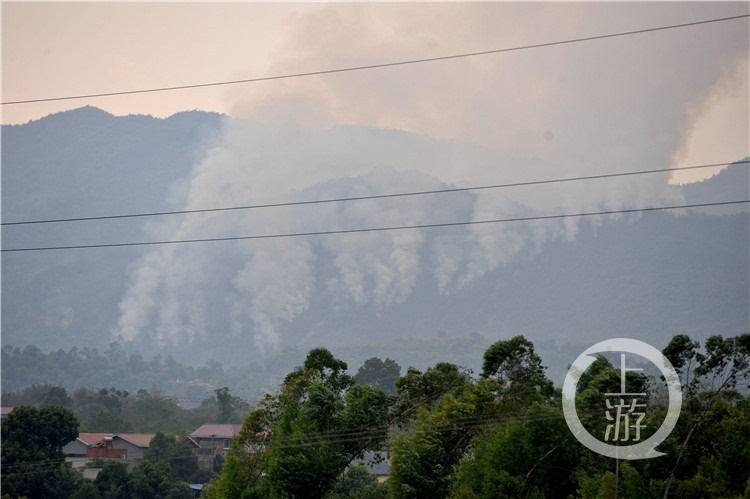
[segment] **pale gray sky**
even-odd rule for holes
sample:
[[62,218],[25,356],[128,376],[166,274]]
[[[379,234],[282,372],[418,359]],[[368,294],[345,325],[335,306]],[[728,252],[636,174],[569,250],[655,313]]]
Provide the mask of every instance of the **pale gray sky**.
[[[203,109],[263,121],[310,127],[358,124],[413,131],[439,138],[475,142],[516,157],[549,159],[565,157],[575,162],[577,151],[591,143],[604,152],[588,159],[598,160],[618,147],[634,151],[635,159],[682,165],[732,161],[748,155],[748,19],[538,49],[359,72],[149,94],[2,106],[3,124],[23,123],[51,113],[91,104],[115,114],[149,114],[162,117],[182,110]],[[2,101],[9,101],[233,80],[455,54],[550,42],[746,14],[750,8],[748,2],[506,3],[58,3],[2,2]]]

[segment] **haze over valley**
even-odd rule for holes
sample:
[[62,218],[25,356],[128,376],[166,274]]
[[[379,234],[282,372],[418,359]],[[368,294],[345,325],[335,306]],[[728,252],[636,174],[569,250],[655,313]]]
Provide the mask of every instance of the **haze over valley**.
[[[372,354],[422,368],[435,362],[421,342],[463,337],[472,348],[457,363],[476,368],[487,344],[522,333],[536,343],[555,382],[580,347],[608,337],[633,337],[661,345],[682,332],[700,340],[711,334],[737,335],[748,330],[748,204],[703,208],[545,219],[549,216],[750,199],[747,161],[741,161],[702,183],[671,185],[668,172],[525,186],[238,210],[15,225],[7,223],[296,202],[451,189],[564,178],[583,173],[584,167],[555,170],[547,161],[500,156],[478,145],[380,128],[338,126],[327,129],[286,129],[199,111],[180,113],[164,120],[145,116],[115,117],[94,107],[85,107],[2,129],[3,207],[2,343],[15,346],[37,345],[44,351],[87,346],[104,350],[115,340],[128,352],[168,355],[197,367],[213,358],[230,367],[267,359],[293,348],[302,359],[307,348],[323,345],[349,354],[352,369]],[[532,217],[543,219],[456,226],[259,239],[134,246],[129,243],[320,232]],[[615,173],[659,169],[664,165],[634,163],[623,169],[601,164],[598,173]],[[102,244],[124,246],[13,252],[8,249]],[[409,352],[426,350],[419,358],[409,358]]]

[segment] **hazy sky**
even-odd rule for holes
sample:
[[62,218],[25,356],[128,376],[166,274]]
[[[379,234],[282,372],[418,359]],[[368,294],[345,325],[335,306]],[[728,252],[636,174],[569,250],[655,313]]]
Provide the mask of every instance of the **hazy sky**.
[[[671,156],[663,160],[674,165],[700,164],[735,160],[748,155],[748,19],[743,19],[679,29],[545,48],[350,73],[158,93],[2,106],[3,124],[22,123],[55,112],[91,104],[117,115],[136,113],[163,117],[182,110],[197,109],[216,111],[243,118],[308,127],[326,127],[336,124],[360,124],[414,131],[438,138],[476,142],[514,156],[549,160],[582,146],[576,131],[593,129],[590,139],[603,149],[655,144]],[[506,48],[747,14],[748,2],[592,3],[142,3],[60,3],[2,2],[2,101],[11,101],[243,79]],[[653,137],[654,123],[668,132],[668,137]],[[624,121],[644,123],[643,127],[620,128]]]

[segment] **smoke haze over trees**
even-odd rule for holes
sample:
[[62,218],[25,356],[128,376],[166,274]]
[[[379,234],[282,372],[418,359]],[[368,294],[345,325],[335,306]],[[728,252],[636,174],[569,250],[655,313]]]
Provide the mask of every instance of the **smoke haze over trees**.
[[[748,230],[746,206],[722,216],[691,211],[499,224],[488,226],[164,246],[42,252],[3,253],[3,345],[45,345],[45,349],[94,347],[102,351],[118,339],[126,355],[138,353],[148,362],[154,352],[199,366],[213,358],[228,366],[260,361],[289,347],[372,345],[405,338],[419,341],[442,331],[455,338],[479,334],[486,342],[523,333],[538,342],[581,343],[613,335],[656,338],[664,345],[673,334],[688,333],[700,338],[716,330],[739,333],[748,327]],[[403,132],[356,127],[294,132],[199,112],[182,113],[164,121],[142,116],[114,117],[93,108],[83,108],[23,125],[3,128],[3,221],[188,209],[390,193],[481,184],[491,164],[503,165],[513,173],[493,176],[492,181],[543,180],[541,165],[530,160],[503,158],[473,145],[438,140]],[[667,175],[658,174],[541,186],[260,210],[3,227],[3,247],[124,242],[327,230],[563,213],[589,209],[641,207],[679,202],[724,201],[748,196],[748,164],[736,164],[706,182],[680,187],[667,184]],[[376,353],[408,365],[412,359],[399,359],[394,349]],[[631,163],[621,169],[631,171],[661,166]],[[48,183],[60,170],[67,175]],[[561,179],[574,170],[554,174]],[[453,168],[460,157],[461,173]]]
[[[223,3],[9,3],[3,7],[2,193],[1,392],[3,405],[20,408],[3,421],[3,492],[54,497],[191,497],[187,481],[207,481],[210,470],[197,470],[193,458],[174,464],[190,447],[184,435],[202,423],[244,423],[221,472],[204,490],[211,497],[322,497],[326,499],[404,497],[750,497],[750,419],[747,392],[750,322],[750,11],[744,2],[539,3],[485,2]],[[560,387],[571,362],[595,342],[616,337],[643,340],[671,358],[683,382],[683,411],[659,459],[628,463],[602,459],[578,445],[562,418]],[[79,431],[146,431],[158,434],[146,459],[132,472],[109,464],[93,482],[62,466],[54,418],[64,439]],[[579,380],[583,425],[594,434],[619,429],[596,415],[618,375],[611,358],[602,355]],[[643,434],[653,431],[665,410],[662,380],[646,372],[627,376],[650,405]],[[391,465],[387,484],[359,462],[375,458]],[[41,477],[22,470],[39,461]]]

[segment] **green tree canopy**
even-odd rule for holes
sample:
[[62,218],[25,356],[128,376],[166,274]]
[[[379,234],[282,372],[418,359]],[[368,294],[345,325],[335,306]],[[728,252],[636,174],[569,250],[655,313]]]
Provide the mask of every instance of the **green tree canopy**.
[[552,383],[546,376],[541,357],[535,352],[533,343],[520,334],[508,340],[502,340],[493,344],[485,351],[481,377],[495,379],[508,393],[509,397],[513,398],[533,396],[535,392],[544,397],[550,397],[554,391]]
[[148,460],[144,460],[134,468],[129,481],[130,490],[133,496],[142,499],[160,499],[166,497],[171,491],[173,484],[171,477],[170,469],[167,463],[161,462],[156,463]]
[[83,481],[79,489],[74,493],[70,497],[70,499],[100,499],[102,497],[97,488],[91,481],[87,480]]
[[172,434],[166,434],[159,432],[154,435],[149,446],[144,455],[144,460],[148,460],[156,463],[167,463],[171,472],[171,479],[174,481],[188,481],[195,475],[199,468],[197,456],[193,451],[193,446],[187,438],[182,437],[178,437]]
[[107,460],[102,468],[97,475],[94,483],[103,498],[114,499],[127,499],[131,497],[129,484],[130,476],[127,471],[125,464],[110,460]]
[[396,388],[395,384],[400,376],[401,368],[394,360],[388,358],[384,361],[376,357],[373,357],[366,360],[354,377],[354,381],[358,384],[364,384],[372,386],[379,389],[389,395],[396,395]]
[[[667,454],[657,459],[628,462],[606,459],[585,447],[572,435],[564,419],[559,391],[554,392],[531,342],[520,336],[495,343],[485,352],[483,374],[477,379],[455,364],[439,363],[423,372],[411,367],[396,382],[396,396],[389,396],[369,384],[355,383],[345,372],[346,364],[324,349],[313,349],[303,365],[290,372],[278,393],[267,396],[245,420],[241,433],[234,439],[221,474],[203,490],[206,498],[301,497],[416,498],[426,497],[485,498],[519,497],[582,498],[617,497],[639,499],[675,497],[743,497],[750,489],[750,400],[740,388],[750,373],[749,335],[734,338],[710,337],[703,350],[688,337],[674,339],[666,351],[692,386],[674,430],[656,449]],[[600,355],[580,377],[576,393],[576,409],[583,425],[600,441],[615,423],[607,411],[608,396],[619,393],[622,371]],[[663,423],[667,404],[661,378],[633,371],[626,373],[626,387],[646,406],[641,439],[645,439]],[[366,450],[387,454],[391,465],[386,487],[375,485],[368,471],[350,464]]]
[[492,498],[534,497],[563,498],[576,492],[575,472],[580,450],[577,442],[569,431],[560,410],[545,404],[535,403],[520,417],[512,416],[496,425],[485,428],[476,436],[471,454],[465,455],[457,469],[452,485],[453,495]]
[[304,363],[287,376],[279,394],[265,398],[257,409],[247,417],[240,435],[234,439],[221,476],[212,482],[207,491],[208,497],[240,497],[244,494],[250,497],[321,497],[332,491],[340,476],[351,462],[368,450],[380,451],[387,437],[390,400],[381,390],[365,385],[354,385],[353,379],[345,372],[347,364],[336,358],[326,349],[318,348],[310,351]]
[[66,482],[76,483],[76,478],[71,476],[64,464],[63,446],[77,438],[79,423],[72,411],[61,406],[48,406],[40,409],[30,406],[20,406],[13,409],[1,425],[2,441],[2,481],[3,493],[16,497],[21,496],[38,497],[55,496],[51,491],[52,487],[59,488]]
[[441,362],[423,372],[409,366],[405,375],[397,380],[396,384],[397,392],[397,409],[398,417],[395,419],[399,422],[407,421],[416,412],[419,407],[428,407],[433,405],[441,399],[446,394],[457,394],[470,384],[469,376],[457,366],[451,363]]
[[327,496],[327,499],[386,499],[388,495],[387,487],[379,483],[376,476],[370,472],[364,464],[357,464],[359,465],[350,466],[335,485],[333,493]]

